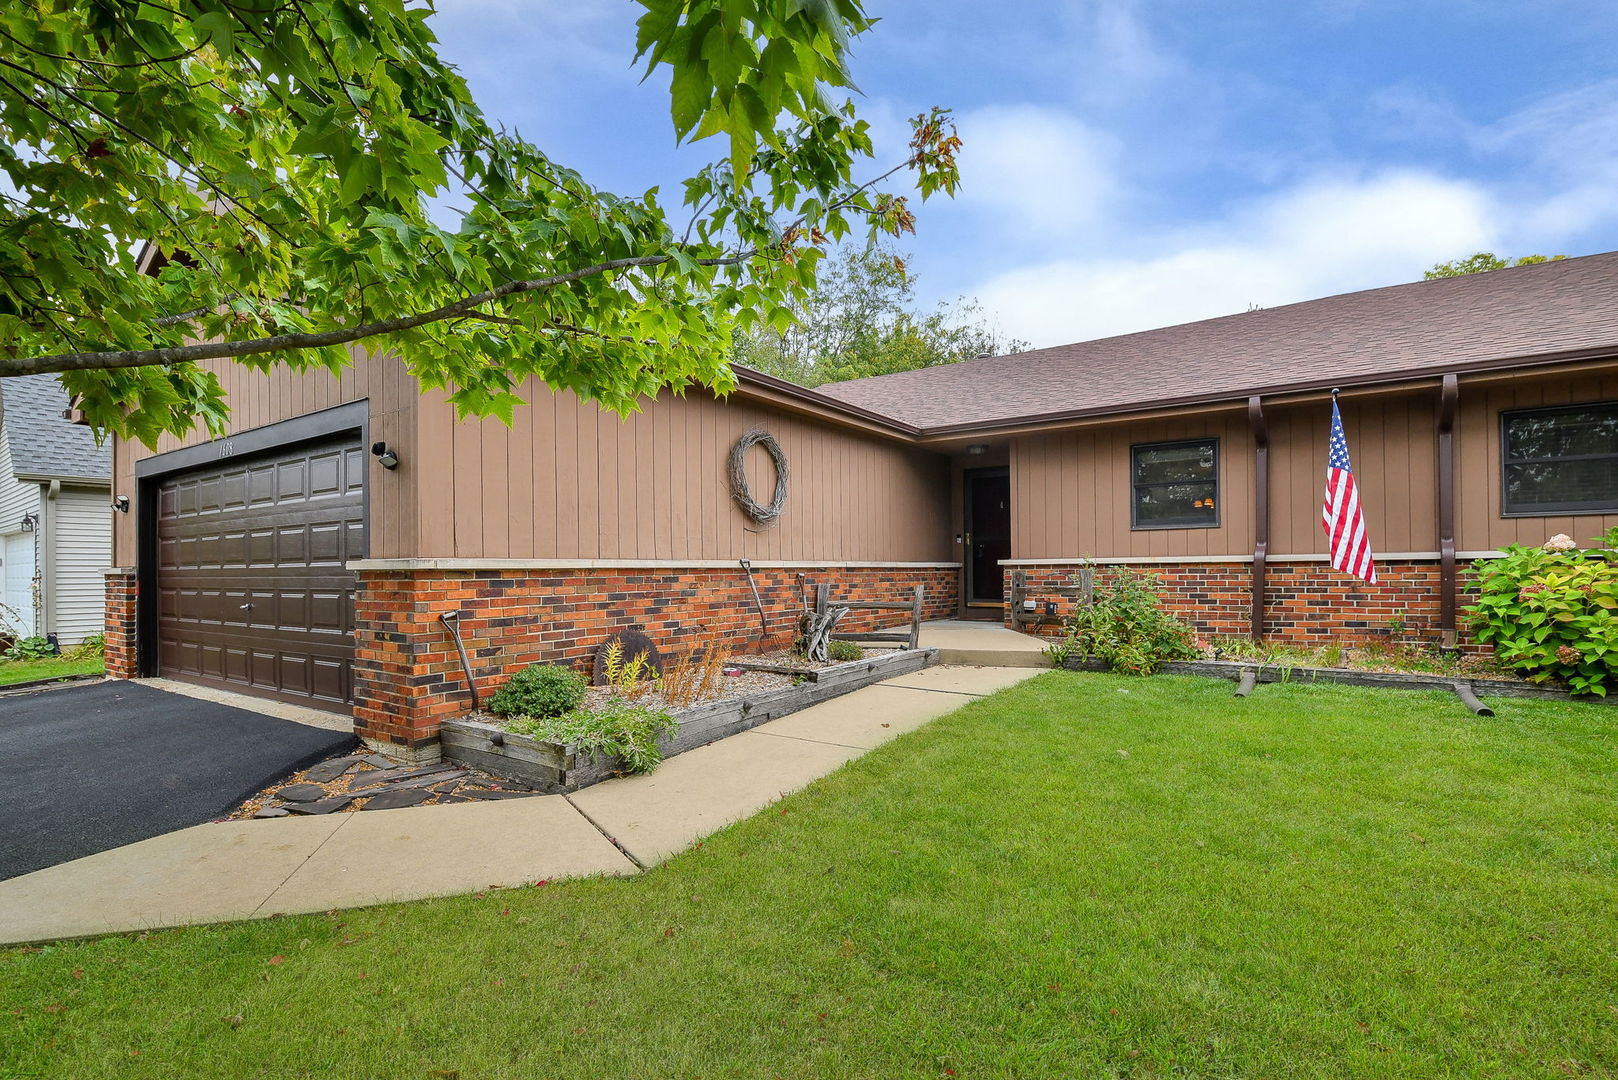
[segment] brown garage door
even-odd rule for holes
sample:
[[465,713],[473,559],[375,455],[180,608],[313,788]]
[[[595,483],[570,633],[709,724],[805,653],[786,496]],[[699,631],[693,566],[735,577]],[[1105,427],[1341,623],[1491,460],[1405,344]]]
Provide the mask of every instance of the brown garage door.
[[364,456],[355,438],[349,436],[219,463],[179,475],[161,485],[158,495],[159,670],[165,676],[314,705],[348,704],[352,699],[354,574],[344,568],[347,560],[365,555]]

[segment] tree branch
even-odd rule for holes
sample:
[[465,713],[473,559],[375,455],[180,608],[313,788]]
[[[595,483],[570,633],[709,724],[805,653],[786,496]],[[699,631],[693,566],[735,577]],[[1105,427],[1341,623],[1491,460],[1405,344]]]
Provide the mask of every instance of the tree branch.
[[[503,297],[543,290],[616,270],[654,266],[673,261],[673,255],[649,255],[612,260],[544,278],[511,281],[430,311],[323,332],[284,334],[255,339],[209,342],[144,350],[65,353],[34,357],[0,359],[0,377],[83,370],[112,369],[171,364],[336,346],[379,335],[403,331],[472,313],[473,308]],[[694,260],[700,266],[732,265],[752,257],[758,252],[749,251],[727,256]]]

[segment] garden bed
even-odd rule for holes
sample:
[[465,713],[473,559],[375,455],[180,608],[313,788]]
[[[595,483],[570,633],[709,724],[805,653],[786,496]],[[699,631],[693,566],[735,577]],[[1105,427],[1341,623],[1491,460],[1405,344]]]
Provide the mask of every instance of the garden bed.
[[[828,666],[807,666],[783,676],[789,685],[756,693],[727,697],[670,712],[678,728],[658,743],[665,758],[690,750],[883,680],[922,669],[937,662],[937,649],[904,650]],[[549,793],[574,791],[617,775],[622,769],[616,758],[579,753],[574,745],[545,742],[511,732],[485,717],[473,716],[446,721],[440,732],[444,757]]]
[[[1457,683],[1469,686],[1474,693],[1481,696],[1571,700],[1600,704],[1618,704],[1614,699],[1585,695],[1574,697],[1564,688],[1535,684],[1515,679],[1474,678],[1462,675],[1452,676],[1336,668],[1293,666],[1255,661],[1167,661],[1157,670],[1161,673],[1200,676],[1237,681],[1245,671],[1252,671],[1260,683],[1295,682],[1326,682],[1360,686],[1405,689],[1453,691]],[[1074,671],[1110,671],[1110,666],[1105,661],[1070,658],[1061,666]]]

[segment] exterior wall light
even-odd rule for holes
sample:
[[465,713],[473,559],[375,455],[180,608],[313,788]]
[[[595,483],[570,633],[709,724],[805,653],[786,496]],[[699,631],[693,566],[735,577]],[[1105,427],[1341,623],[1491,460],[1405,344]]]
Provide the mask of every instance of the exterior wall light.
[[118,495],[112,500],[111,507],[114,511],[121,513],[128,513],[130,506],[130,498],[126,495]]
[[24,515],[20,523],[21,531],[30,532],[34,532],[39,521],[39,515],[31,512]]
[[396,452],[384,442],[379,441],[372,444],[370,451],[378,460],[378,462],[383,468],[391,471],[398,467],[400,460]]

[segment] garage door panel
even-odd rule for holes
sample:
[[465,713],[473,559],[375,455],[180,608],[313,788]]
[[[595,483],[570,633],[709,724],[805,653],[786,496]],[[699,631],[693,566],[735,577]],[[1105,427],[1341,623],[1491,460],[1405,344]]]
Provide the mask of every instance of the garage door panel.
[[364,473],[367,462],[359,446],[331,441],[221,464],[170,480],[159,492],[159,658],[163,675],[214,683],[283,699],[345,704],[351,696],[353,574],[344,568],[349,559],[365,556]]

